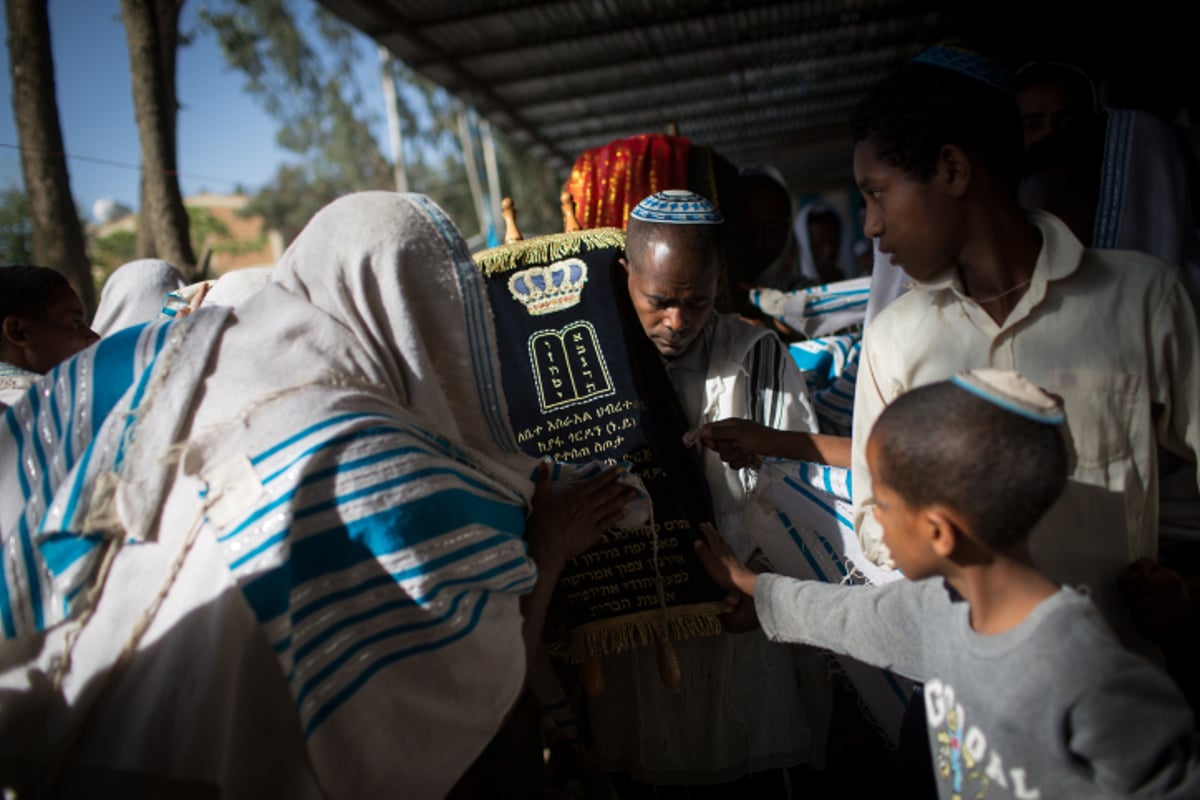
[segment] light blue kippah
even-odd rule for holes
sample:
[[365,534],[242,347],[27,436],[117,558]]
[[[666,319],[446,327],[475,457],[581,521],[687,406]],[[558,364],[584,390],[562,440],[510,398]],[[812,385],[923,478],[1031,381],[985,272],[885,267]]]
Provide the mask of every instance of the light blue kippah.
[[916,56],[909,62],[945,69],[983,83],[993,88],[1006,93],[1012,94],[1012,73],[999,64],[971,51],[943,45],[934,45]]
[[1039,423],[1057,426],[1065,422],[1066,418],[1061,401],[1015,372],[995,369],[978,369],[956,375],[950,379],[953,384],[976,396],[1005,410]]
[[669,190],[656,193],[642,200],[630,214],[630,218],[652,223],[690,225],[717,225],[723,223],[724,217],[709,200],[694,192],[683,190]]

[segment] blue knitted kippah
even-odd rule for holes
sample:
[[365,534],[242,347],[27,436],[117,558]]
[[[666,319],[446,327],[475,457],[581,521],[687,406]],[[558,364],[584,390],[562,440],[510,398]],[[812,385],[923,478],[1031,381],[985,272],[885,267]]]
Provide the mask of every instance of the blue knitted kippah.
[[716,225],[724,222],[724,217],[709,200],[694,192],[683,190],[669,190],[656,193],[642,200],[630,214],[630,218],[652,223],[694,225]]
[[913,58],[910,63],[922,64],[948,70],[983,83],[993,88],[1006,93],[1012,93],[1012,74],[1005,67],[974,52],[955,47],[935,44]]

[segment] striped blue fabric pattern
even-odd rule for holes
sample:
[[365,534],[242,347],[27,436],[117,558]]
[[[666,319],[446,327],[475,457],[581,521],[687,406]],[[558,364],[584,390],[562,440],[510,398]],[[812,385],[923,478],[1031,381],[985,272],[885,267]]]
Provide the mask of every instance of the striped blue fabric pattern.
[[58,366],[31,388],[23,399],[6,410],[0,432],[0,462],[16,468],[0,480],[0,534],[5,556],[0,578],[0,624],[7,639],[43,631],[79,613],[75,601],[93,573],[104,531],[88,529],[87,511],[101,474],[119,469],[128,430],[141,401],[153,365],[168,338],[169,321],[123,329]]
[[380,672],[416,656],[446,648],[471,635],[492,593],[519,594],[532,588],[537,576],[522,539],[525,522],[523,498],[495,483],[456,446],[410,421],[370,414],[346,414],[312,426],[256,454],[251,461],[264,491],[257,505],[238,520],[214,531],[230,568],[275,651],[292,692],[306,737],[313,733]]
[[1112,249],[1118,247],[1126,193],[1127,168],[1131,155],[1131,145],[1135,117],[1132,111],[1117,109],[1108,109],[1107,115],[1106,144],[1101,176],[1100,195],[1095,218],[1092,246],[1099,249]]
[[862,281],[858,280],[810,287],[800,291],[810,298],[806,304],[806,315],[813,318],[826,317],[849,310],[864,309],[869,293],[869,286],[861,286]]
[[[776,572],[793,577],[830,583],[878,585],[902,578],[898,572],[881,568],[869,561],[861,550],[853,527],[851,470],[822,464],[773,459],[761,470],[755,523],[758,530],[754,537]],[[842,667],[857,687],[869,713],[894,743],[897,739],[900,724],[912,687],[910,683],[886,671],[867,666],[847,658],[839,658]]]
[[824,337],[791,343],[788,348],[799,369],[805,374],[810,390],[817,390],[827,387],[843,372],[853,356],[854,351],[861,343],[861,333]]
[[862,346],[861,333],[856,333],[809,340],[789,345],[789,351],[805,378],[809,396],[816,414],[821,433],[842,436],[851,436],[855,386]]
[[770,289],[752,289],[749,299],[765,313],[782,321],[794,330],[808,337],[822,337],[855,329],[861,326],[865,318],[870,291],[870,278],[866,277],[815,286],[789,292],[782,292]]

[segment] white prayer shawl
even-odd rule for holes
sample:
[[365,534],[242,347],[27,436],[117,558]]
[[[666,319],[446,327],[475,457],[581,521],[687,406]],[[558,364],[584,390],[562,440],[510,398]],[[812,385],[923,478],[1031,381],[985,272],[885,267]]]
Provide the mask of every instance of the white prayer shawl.
[[185,281],[177,269],[166,262],[158,259],[140,259],[122,265],[111,274],[102,289],[100,300],[91,326],[102,338],[126,327],[153,321],[158,319],[167,294],[185,287]]
[[[701,417],[692,423],[698,425],[730,418],[746,418],[776,429],[803,431],[818,430],[816,417],[808,398],[803,378],[787,351],[774,333],[744,322],[732,315],[720,315],[713,335]],[[731,470],[714,451],[704,449],[705,474],[712,494],[716,526],[743,561],[750,556],[753,547],[743,525],[742,509],[756,482],[756,470]]]
[[870,296],[874,291],[870,276],[787,292],[768,289],[751,289],[750,299],[766,313],[784,321],[788,326],[810,338],[788,345],[791,355],[804,376],[810,401],[818,419],[820,432],[844,436],[850,435],[854,385],[861,333]]
[[204,298],[203,305],[217,305],[236,306],[243,302],[267,284],[271,280],[272,267],[252,267],[227,272],[218,278]]
[[[864,585],[879,585],[903,578],[899,572],[875,565],[862,551],[852,523],[851,476],[849,469],[796,461],[767,460],[759,471],[756,488],[745,509],[746,530],[771,564],[772,571],[800,579]],[[912,686],[910,681],[842,655],[837,661],[855,685],[872,720],[892,743],[896,743]]]
[[[705,453],[706,476],[711,487],[718,526],[743,561],[755,549],[761,550],[776,571],[794,577],[824,581],[881,584],[901,577],[896,571],[878,567],[864,555],[853,529],[850,470],[786,460],[768,460],[760,470],[731,470],[710,450]],[[815,431],[820,406],[815,413],[802,385],[797,387],[795,363],[785,355],[786,367],[760,372],[764,363],[771,361],[777,337],[731,318],[722,317],[712,344],[705,414],[701,422],[737,416],[780,429]],[[896,742],[912,683],[846,657],[838,661],[856,686],[873,721],[892,742]],[[831,367],[837,389],[849,395],[840,404],[851,405],[859,344],[856,337],[849,337],[841,363]],[[749,387],[765,383],[790,395],[791,405],[777,406],[768,392],[758,404],[750,403]],[[847,424],[851,412],[841,409]]]
[[785,292],[767,288],[750,290],[750,300],[767,314],[781,320],[791,328],[809,338],[828,336],[863,324],[871,290],[871,277],[841,281]]
[[[725,500],[717,506],[731,509],[736,498],[740,516],[725,511],[724,523],[740,525],[739,552],[759,548],[771,564],[771,570],[793,577],[835,583],[881,584],[897,579],[900,573],[877,566],[864,555],[853,528],[850,469],[794,461],[767,460],[758,472],[725,470],[726,480],[715,484],[715,476],[709,474],[710,485],[725,488],[734,475],[749,493],[737,495],[724,491]],[[795,365],[821,369],[826,388],[808,394],[822,431],[849,436],[858,358],[861,349],[860,335],[827,337],[789,346]],[[870,716],[883,734],[895,744],[912,684],[887,672],[844,657],[837,659],[858,690]],[[793,418],[775,421],[774,427],[805,431],[805,422]],[[726,388],[718,383],[715,387],[730,401]],[[809,358],[819,352],[821,359]]]
[[[152,397],[157,402],[187,401],[205,365],[202,357],[175,364],[172,386],[164,391],[153,370],[165,348],[172,363],[182,344],[184,329],[162,322],[125,328],[54,368],[4,414],[0,437],[0,463],[15,467],[0,478],[0,528],[5,554],[0,597],[0,620],[5,640],[32,636],[80,614],[86,608],[86,588],[98,570],[107,537],[139,542],[151,539],[155,516],[140,510],[158,508],[170,483],[169,471],[158,469],[120,481],[116,477],[140,459],[156,461],[173,441],[181,423],[161,425],[153,429],[134,424]],[[225,319],[211,315],[196,322],[191,339],[209,345]]]
[[[457,230],[423,196],[366,193],[341,199],[318,214],[284,256],[270,284],[238,309],[204,308],[180,323],[162,322],[100,343],[45,376],[45,390],[9,410],[0,438],[0,460],[29,469],[0,477],[0,528],[5,550],[4,594],[12,619],[0,683],[27,707],[31,724],[0,735],[0,755],[47,763],[88,716],[60,785],[71,786],[77,764],[115,771],[132,787],[154,780],[218,788],[227,796],[358,797],[403,789],[411,797],[443,796],[493,735],[521,689],[525,670],[518,596],[537,580],[522,539],[532,460],[518,454],[501,393],[494,333],[483,287]],[[113,537],[146,543],[118,550],[106,586],[73,649],[73,663],[57,699],[36,670],[48,673],[67,636],[91,595],[85,588]],[[124,347],[130,388],[113,400],[94,366]],[[144,614],[153,619],[130,662],[115,674],[108,669]],[[28,644],[32,630],[47,630],[39,652]]]

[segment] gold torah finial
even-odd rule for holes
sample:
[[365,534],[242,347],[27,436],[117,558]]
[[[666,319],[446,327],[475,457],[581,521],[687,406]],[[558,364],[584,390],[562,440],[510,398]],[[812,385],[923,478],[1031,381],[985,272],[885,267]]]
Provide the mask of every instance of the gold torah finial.
[[506,229],[504,240],[505,244],[523,240],[523,236],[517,226],[516,221],[516,212],[514,203],[511,197],[504,197],[501,204],[501,209],[502,215],[505,221]]
[[573,197],[569,191],[564,190],[560,196],[560,205],[563,221],[563,228],[564,232],[572,232],[579,231],[581,227],[575,213],[575,205]]

